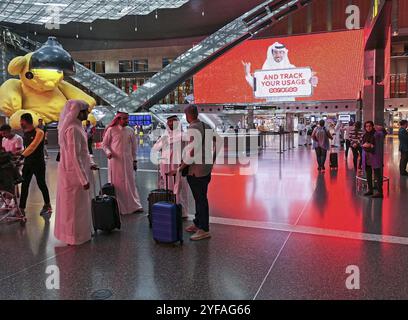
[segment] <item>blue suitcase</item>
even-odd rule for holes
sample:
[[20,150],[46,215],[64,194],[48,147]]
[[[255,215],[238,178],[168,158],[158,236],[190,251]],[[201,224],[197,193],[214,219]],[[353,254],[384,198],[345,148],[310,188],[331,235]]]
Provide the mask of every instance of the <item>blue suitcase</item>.
[[167,243],[172,243],[179,242],[183,244],[182,216],[182,211],[180,205],[168,202],[156,202],[152,207],[152,225],[153,237],[156,242]]

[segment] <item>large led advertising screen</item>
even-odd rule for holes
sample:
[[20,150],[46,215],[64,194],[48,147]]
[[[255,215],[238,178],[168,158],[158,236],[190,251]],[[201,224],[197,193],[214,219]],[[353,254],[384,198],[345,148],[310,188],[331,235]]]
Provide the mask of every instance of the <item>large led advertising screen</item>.
[[194,93],[196,103],[259,103],[283,101],[317,101],[358,99],[363,86],[363,67],[364,35],[363,30],[347,31],[255,40],[249,40],[232,49],[196,74],[194,78]]

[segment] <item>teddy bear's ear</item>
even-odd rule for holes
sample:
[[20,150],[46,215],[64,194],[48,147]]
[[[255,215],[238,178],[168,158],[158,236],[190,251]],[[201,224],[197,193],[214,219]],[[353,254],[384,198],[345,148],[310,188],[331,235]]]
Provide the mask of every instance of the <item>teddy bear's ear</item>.
[[26,65],[27,61],[26,57],[22,56],[15,57],[17,58],[12,59],[8,66],[8,70],[9,74],[15,76],[20,74],[24,69]]

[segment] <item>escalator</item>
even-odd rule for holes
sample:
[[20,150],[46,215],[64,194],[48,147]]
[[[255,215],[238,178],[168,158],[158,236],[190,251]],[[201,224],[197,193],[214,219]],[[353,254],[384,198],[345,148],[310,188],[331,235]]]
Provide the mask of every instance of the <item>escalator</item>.
[[122,107],[126,108],[130,111],[148,110],[159,101],[180,84],[227,51],[292,13],[311,3],[313,0],[271,0],[263,3],[234,20],[180,56],[172,63],[167,66],[160,72],[155,75],[136,91],[131,94],[128,101],[123,101]]
[[[150,108],[157,103],[180,84],[227,51],[246,40],[295,11],[301,9],[312,2],[312,0],[268,0],[228,24],[180,56],[155,75],[136,91],[129,95],[104,78],[98,75],[80,64],[76,63],[76,74],[70,78],[105,101],[110,107],[112,111],[125,110],[129,112],[145,111],[149,110],[154,113]],[[8,48],[19,54],[24,54],[36,50],[41,44],[14,33],[7,29],[0,26],[0,48]],[[7,62],[2,53],[0,63],[0,71],[4,78]],[[4,52],[8,50],[0,50]]]

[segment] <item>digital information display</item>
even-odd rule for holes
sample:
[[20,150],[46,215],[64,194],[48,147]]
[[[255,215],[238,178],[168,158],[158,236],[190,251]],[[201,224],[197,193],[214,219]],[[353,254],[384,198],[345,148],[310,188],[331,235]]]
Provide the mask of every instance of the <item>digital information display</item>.
[[[344,31],[294,36],[289,37],[248,40],[230,50],[197,73],[194,78],[194,94],[196,103],[261,103],[279,101],[304,101],[358,100],[363,86],[364,30],[359,30]],[[264,75],[275,76],[277,81],[285,81],[280,83],[266,82],[262,85]],[[296,69],[303,70],[309,69],[312,73],[303,74],[301,79],[297,79],[300,72]]]

